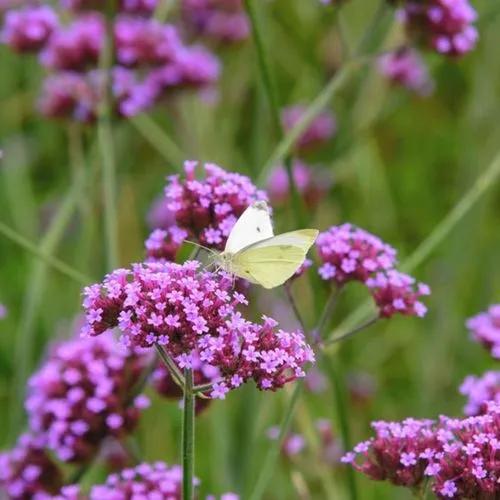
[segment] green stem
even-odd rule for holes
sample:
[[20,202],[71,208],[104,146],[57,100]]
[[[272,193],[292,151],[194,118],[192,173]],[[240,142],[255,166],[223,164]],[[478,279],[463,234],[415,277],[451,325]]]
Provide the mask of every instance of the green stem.
[[[351,435],[345,390],[345,383],[342,374],[339,369],[339,363],[332,363],[327,360],[323,364],[328,372],[329,373],[329,377],[333,384],[334,395],[336,403],[335,407],[337,411],[337,417],[339,422],[342,441],[344,449],[349,450],[352,448]],[[347,477],[347,483],[350,499],[355,500],[358,496],[354,470],[349,466],[346,471]]]
[[359,332],[367,328],[375,323],[381,318],[377,315],[372,318],[368,320],[360,325],[345,333],[332,338],[328,340],[323,343],[324,346],[331,345],[347,339],[348,338],[353,336]]
[[342,289],[341,287],[335,285],[332,289],[325,305],[321,316],[318,322],[316,329],[317,341],[321,341],[323,331],[328,322],[331,318],[335,309],[337,303],[337,299]]
[[298,139],[306,130],[317,115],[324,109],[334,96],[351,77],[358,68],[371,60],[370,58],[360,57],[347,62],[332,78],[303,114],[301,118],[292,129],[288,131],[280,141],[265,164],[258,178],[257,183],[261,185],[265,183],[273,167],[281,162],[287,156]]
[[185,382],[183,376],[181,372],[174,361],[163,347],[159,344],[155,344],[155,347],[160,358],[164,363],[168,369],[175,383],[184,391]]
[[4,222],[0,221],[0,234],[1,234],[25,250],[44,261],[47,264],[67,277],[81,285],[94,281],[90,277],[86,276],[79,271],[52,255],[41,245],[35,244],[5,224]]
[[[268,99],[274,128],[278,133],[281,140],[284,134],[280,116],[280,104],[277,95],[275,83],[267,55],[258,19],[257,13],[255,9],[254,0],[244,0],[245,7],[251,24],[253,38],[256,50],[259,69],[264,89]],[[298,191],[293,174],[293,162],[289,151],[279,160],[283,160],[292,196],[292,203],[296,222],[302,226],[304,221],[304,213],[302,200]],[[279,163],[277,162],[270,167],[274,167]]]
[[141,114],[129,120],[139,133],[149,142],[174,170],[181,171],[181,167],[185,157],[182,151],[158,124],[147,114]]
[[279,438],[271,443],[261,468],[252,493],[248,500],[260,500],[265,492],[267,486],[273,475],[275,466],[284,440],[289,430],[292,420],[293,414],[300,396],[303,392],[304,384],[303,380],[299,380],[296,384],[293,392],[286,409],[280,425]]
[[194,500],[194,487],[193,483],[194,477],[194,455],[195,437],[194,433],[195,427],[195,396],[193,392],[193,374],[192,369],[185,369],[184,374],[185,381],[183,403],[182,449],[182,461],[183,475],[182,488],[183,494],[182,496],[183,500]]
[[111,121],[112,109],[112,72],[114,47],[113,42],[113,29],[114,1],[108,0],[106,16],[106,37],[100,56],[99,67],[102,80],[102,89],[97,128],[98,141],[101,155],[103,190],[104,218],[107,264],[108,271],[118,266],[118,239],[116,177],[116,162]]

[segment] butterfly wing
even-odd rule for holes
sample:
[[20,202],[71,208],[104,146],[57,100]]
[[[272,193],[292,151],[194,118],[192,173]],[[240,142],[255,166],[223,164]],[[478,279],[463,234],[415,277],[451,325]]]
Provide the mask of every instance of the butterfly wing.
[[281,285],[291,277],[303,263],[307,253],[318,235],[318,231],[313,229],[304,229],[278,235],[256,243],[244,248],[235,255],[232,261],[232,272],[238,276],[270,289]]
[[232,229],[227,240],[224,252],[230,254],[235,254],[244,248],[259,241],[267,239],[274,235],[269,210],[267,203],[263,201],[259,201],[254,203],[245,210]]

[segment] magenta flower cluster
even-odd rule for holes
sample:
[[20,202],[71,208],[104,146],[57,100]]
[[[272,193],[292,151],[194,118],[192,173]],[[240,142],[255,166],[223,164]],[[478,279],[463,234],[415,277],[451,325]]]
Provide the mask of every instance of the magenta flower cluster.
[[161,261],[175,261],[178,252],[188,235],[187,231],[176,226],[174,225],[166,229],[155,229],[148,238],[145,243],[146,253],[146,261],[150,262]]
[[406,0],[403,7],[399,12],[399,16],[410,34],[438,53],[450,56],[460,56],[472,50],[475,46],[478,39],[478,33],[473,24],[477,18],[477,13],[467,0]]
[[181,6],[184,24],[189,31],[195,35],[204,36],[219,42],[230,43],[240,42],[248,37],[250,33],[250,24],[243,8],[242,0],[181,0]]
[[421,296],[430,294],[430,288],[422,283],[416,283],[413,278],[394,269],[397,263],[396,250],[372,234],[348,223],[339,226],[334,226],[319,235],[316,242],[317,249],[322,264],[319,269],[320,276],[325,280],[334,282],[337,286],[341,286],[350,281],[358,281],[366,285],[370,290],[377,306],[381,317],[390,317],[395,314],[424,316],[427,308],[418,300]]
[[359,444],[342,458],[342,462],[352,464],[356,469],[374,480],[388,480],[394,484],[414,488],[422,488],[426,480],[431,480],[432,490],[439,498],[495,498],[499,491],[500,476],[500,407],[497,403],[489,402],[486,414],[460,419],[442,417],[437,421],[408,419],[402,422],[373,422],[376,436],[368,441]]
[[464,408],[464,413],[469,416],[473,416],[486,413],[488,402],[491,401],[500,402],[500,372],[496,371],[488,371],[479,377],[471,375],[466,377],[460,387],[460,393],[468,398],[467,402]]
[[190,237],[195,238],[203,245],[220,250],[224,248],[228,236],[237,219],[249,205],[258,200],[267,200],[266,194],[262,191],[258,190],[248,177],[240,174],[227,172],[217,165],[209,163],[204,164],[202,170],[203,178],[197,179],[196,174],[198,163],[193,161],[189,161],[184,164],[185,174],[184,180],[179,176],[170,177],[165,192],[169,210],[174,214],[177,225],[188,232]]
[[0,454],[0,495],[3,499],[2,491],[12,500],[47,500],[57,493],[62,484],[63,479],[60,470],[44,449],[43,440],[30,434],[23,434],[19,438],[14,448],[7,452]]
[[477,315],[467,320],[466,325],[470,332],[473,339],[486,347],[494,358],[500,359],[500,304],[495,304],[490,306],[488,310]]
[[[89,123],[94,120],[105,88],[103,74],[97,67],[105,42],[107,28],[104,16],[99,10],[102,6],[100,2],[70,0],[63,3],[63,11],[60,15],[49,6],[28,6],[8,11],[1,32],[1,40],[18,52],[39,52],[39,62],[50,72],[43,86],[39,106],[45,116],[68,118]],[[176,27],[157,21],[151,17],[156,1],[138,0],[124,0],[112,24],[114,54],[113,67],[111,73],[111,89],[114,101],[113,109],[116,114],[127,117],[135,115],[174,95],[178,90],[188,88],[203,89],[213,85],[217,81],[219,73],[219,62],[213,55],[201,46],[187,46],[182,41]],[[63,19],[70,18],[69,23],[63,23]]]
[[404,48],[384,54],[378,60],[378,66],[379,72],[393,84],[404,87],[422,96],[427,96],[433,92],[434,84],[430,77],[427,67],[416,50],[405,47]]
[[63,462],[80,463],[85,462],[92,458],[106,437],[121,438],[130,433],[136,425],[142,409],[148,405],[148,399],[143,395],[138,395],[135,399],[129,400],[135,384],[145,366],[148,358],[143,354],[128,351],[121,346],[110,336],[106,335],[99,338],[70,340],[54,346],[46,362],[31,378],[28,383],[28,391],[25,407],[27,412],[30,431]]
[[238,304],[247,304],[246,297],[233,290],[232,276],[199,271],[200,263],[196,261],[188,261],[182,265],[171,263],[134,264],[130,270],[121,269],[107,275],[102,284],[96,284],[86,288],[84,304],[86,315],[86,324],[81,331],[88,336],[98,335],[113,327],[119,327],[122,343],[131,347],[150,347],[156,344],[163,346],[181,369],[191,367],[196,358],[220,370],[221,378],[213,384],[210,394],[212,398],[224,398],[227,392],[252,378],[261,390],[274,390],[295,379],[304,376],[303,366],[315,360],[312,350],[306,343],[302,332],[287,332],[277,329],[277,324],[273,319],[265,317],[260,325],[245,320],[237,309]]

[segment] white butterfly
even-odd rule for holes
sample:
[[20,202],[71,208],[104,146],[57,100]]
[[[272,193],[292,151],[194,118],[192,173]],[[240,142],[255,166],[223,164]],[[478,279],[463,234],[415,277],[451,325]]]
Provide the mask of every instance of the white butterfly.
[[309,249],[313,244],[318,234],[318,229],[304,229],[289,232],[274,236],[268,205],[264,202],[260,201],[254,203],[245,210],[236,223],[229,235],[224,251],[217,255],[216,259],[222,269],[232,274],[269,289],[281,285],[291,277],[303,263]]

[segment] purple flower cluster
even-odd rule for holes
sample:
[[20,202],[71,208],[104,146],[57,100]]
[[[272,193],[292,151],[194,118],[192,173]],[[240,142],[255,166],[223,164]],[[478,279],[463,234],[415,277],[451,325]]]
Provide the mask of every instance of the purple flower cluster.
[[[181,500],[182,468],[178,465],[169,466],[163,462],[156,462],[152,464],[143,463],[132,469],[125,469],[119,473],[110,475],[104,485],[96,485],[92,487],[89,496],[89,500],[108,500],[142,498],[162,498],[176,500]],[[198,480],[194,479],[193,483],[198,484]]]
[[179,227],[188,231],[190,236],[196,238],[203,245],[220,250],[224,248],[228,236],[235,223],[244,210],[256,200],[267,200],[266,194],[256,188],[249,178],[240,174],[227,172],[217,165],[207,163],[203,165],[204,178],[196,179],[196,172],[197,162],[189,161],[184,164],[185,174],[185,179],[175,176],[170,177],[165,190],[165,195],[168,202],[168,209],[172,212]]
[[[50,7],[31,6],[8,11],[0,34],[1,40],[18,52],[39,52],[39,61],[50,72],[44,84],[39,106],[44,115],[52,117],[68,117],[78,121],[89,122],[94,120],[105,88],[103,74],[97,67],[99,58],[105,44],[106,26],[104,15],[99,11],[101,2],[88,2],[84,0],[70,0],[63,3],[63,7],[71,10],[61,14],[61,19],[69,16],[69,23],[63,24],[55,10]],[[156,4],[156,0],[124,0],[120,5],[123,10],[113,19],[114,59],[111,74],[111,89],[114,101],[113,109],[116,114],[127,117],[135,115],[148,109],[182,89],[204,89],[211,86],[217,81],[220,69],[218,60],[201,46],[188,46],[183,43],[176,28],[149,17]]]
[[37,51],[42,48],[59,25],[58,15],[49,7],[45,6],[36,6],[34,7],[28,7],[18,10],[7,11],[4,22],[4,26],[0,34],[0,41],[8,45],[14,50],[18,52],[26,52]]
[[[302,452],[306,446],[306,442],[304,438],[301,434],[291,432],[286,435],[283,441],[281,451],[285,457],[290,458]],[[279,438],[280,428],[276,426],[270,427],[267,432],[267,437],[272,440],[276,440]]]
[[471,318],[466,322],[466,326],[470,331],[473,339],[486,347],[494,358],[500,359],[500,304],[495,304],[490,306],[488,310],[477,315]]
[[323,264],[319,269],[320,276],[325,280],[332,281],[339,287],[350,281],[358,281],[366,285],[370,290],[377,306],[381,317],[390,317],[395,314],[413,315],[421,317],[425,315],[426,307],[418,300],[421,296],[430,294],[430,288],[422,283],[416,283],[414,278],[400,272],[395,269],[397,262],[395,249],[383,242],[379,238],[364,230],[347,223],[339,226],[334,226],[319,235],[316,241],[319,256]]
[[175,261],[177,254],[188,234],[185,230],[174,225],[166,229],[157,229],[153,231],[145,242],[146,254],[146,259],[148,262],[163,261]]
[[[14,500],[47,500],[52,497],[51,495],[57,493],[62,484],[62,477],[61,472],[57,466],[51,459],[44,449],[41,439],[28,434],[20,436],[14,448],[7,452],[0,454],[0,497]],[[7,495],[5,498],[2,492]]]
[[434,83],[431,79],[426,66],[418,52],[410,48],[404,48],[382,55],[378,60],[378,68],[380,73],[395,85],[399,85],[405,87],[422,96],[426,96],[432,93],[434,87]]
[[399,12],[399,16],[405,25],[409,33],[440,54],[452,56],[460,56],[470,51],[475,47],[479,35],[473,24],[477,18],[477,13],[467,0],[407,0]]
[[287,332],[277,329],[277,324],[273,319],[265,317],[261,325],[246,321],[236,309],[238,305],[247,302],[245,296],[233,290],[232,276],[199,271],[200,262],[190,261],[182,265],[171,263],[134,264],[130,270],[120,269],[106,276],[102,284],[96,284],[86,288],[84,304],[87,322],[81,333],[92,336],[98,335],[111,328],[118,327],[121,332],[121,342],[128,346],[149,347],[157,343],[163,346],[181,369],[191,366],[196,358],[220,370],[221,378],[213,384],[210,394],[212,398],[223,398],[228,391],[252,378],[261,390],[274,390],[295,379],[304,376],[303,366],[315,360],[312,350],[306,343],[302,332]]
[[496,371],[488,371],[480,377],[470,375],[466,377],[460,387],[460,393],[467,396],[468,400],[464,409],[464,413],[469,416],[473,416],[486,413],[489,401],[495,401],[500,403],[500,372]]
[[421,488],[427,478],[432,481],[432,489],[438,498],[495,498],[500,490],[500,404],[489,401],[486,414],[460,419],[442,417],[437,421],[408,419],[402,422],[377,422],[373,424],[376,436],[368,441],[359,444],[342,458],[343,463],[350,463],[359,471],[376,480],[388,480],[394,484],[414,488]]
[[137,396],[135,400],[129,401],[131,392],[147,361],[146,355],[127,351],[110,336],[106,335],[99,338],[69,340],[55,346],[41,369],[32,376],[28,384],[28,393],[25,405],[28,414],[30,430],[51,450],[64,462],[80,463],[92,459],[105,438],[112,436],[119,438],[131,432],[137,423],[141,410],[149,404],[145,395]]
[[[332,183],[327,171],[319,167],[311,167],[298,159],[293,163],[292,172],[294,181],[298,191],[309,208],[315,208],[327,193]],[[275,206],[284,205],[289,201],[290,193],[289,181],[287,173],[283,166],[278,166],[272,171],[267,184],[267,191],[269,194],[270,200]]]
[[376,272],[383,272],[392,269],[396,264],[396,250],[375,236],[366,231],[351,224],[347,223],[338,226],[333,226],[326,231],[320,233],[316,241],[317,250],[320,258],[323,263],[319,270],[321,277],[325,280],[331,280],[340,286],[349,281],[358,281],[365,283]]
[[[295,146],[298,153],[303,153],[319,147],[323,145],[333,138],[336,132],[337,126],[334,116],[330,113],[326,111],[314,118],[309,126],[299,138]],[[302,118],[306,110],[305,106],[297,105],[286,108],[283,110],[281,119],[284,129],[288,131],[295,127]]]
[[181,5],[182,13],[184,22],[188,30],[194,34],[204,36],[220,42],[229,43],[239,42],[247,38],[250,33],[250,23],[244,11],[241,0],[182,0]]

